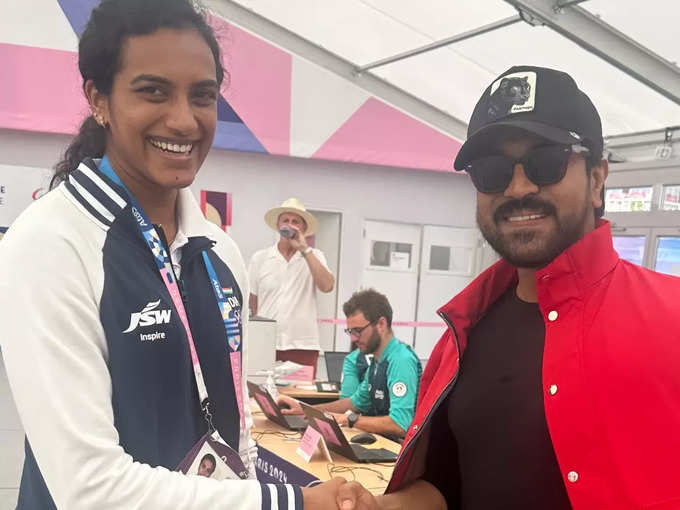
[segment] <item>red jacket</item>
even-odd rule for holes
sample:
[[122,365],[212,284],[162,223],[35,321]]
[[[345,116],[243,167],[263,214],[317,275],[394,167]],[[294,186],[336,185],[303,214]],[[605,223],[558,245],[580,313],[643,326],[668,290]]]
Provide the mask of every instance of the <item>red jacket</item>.
[[[570,247],[536,275],[539,304],[545,323],[545,342],[542,374],[546,420],[573,510],[680,509],[680,279],[656,273],[621,260],[613,249],[609,223],[602,220],[595,230]],[[470,330],[501,295],[517,281],[516,270],[505,261],[500,261],[480,275],[464,290],[438,311],[449,327],[434,349],[421,380],[416,414],[407,434],[387,492],[393,492],[423,475],[433,414],[453,388]]]

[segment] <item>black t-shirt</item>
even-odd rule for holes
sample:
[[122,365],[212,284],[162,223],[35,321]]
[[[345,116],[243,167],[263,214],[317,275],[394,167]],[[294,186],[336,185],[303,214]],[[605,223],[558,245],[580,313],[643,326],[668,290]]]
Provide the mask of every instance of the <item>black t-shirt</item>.
[[470,333],[456,385],[434,418],[425,478],[436,486],[445,496],[450,510],[537,509],[563,510],[571,508],[550,438],[545,417],[541,377],[545,330],[538,304],[521,302],[513,288],[500,298]]

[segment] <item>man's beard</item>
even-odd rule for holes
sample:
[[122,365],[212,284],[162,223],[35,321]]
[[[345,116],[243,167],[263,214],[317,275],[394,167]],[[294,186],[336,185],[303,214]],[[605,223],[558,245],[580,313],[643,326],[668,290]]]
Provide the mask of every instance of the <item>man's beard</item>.
[[[587,215],[594,213],[584,204],[583,210],[560,218],[555,207],[551,204],[530,196],[523,199],[510,201],[498,207],[494,213],[491,221],[484,222],[477,211],[477,223],[485,239],[500,256],[516,267],[538,269],[546,266],[570,246],[582,238],[585,232]],[[527,210],[537,211],[556,223],[556,228],[550,231],[545,237],[537,238],[537,232],[532,229],[520,230],[510,234],[502,234],[499,226],[512,212]]]
[[381,338],[377,330],[374,329],[372,334],[368,341],[365,349],[361,350],[362,354],[373,354],[377,351],[380,346]]

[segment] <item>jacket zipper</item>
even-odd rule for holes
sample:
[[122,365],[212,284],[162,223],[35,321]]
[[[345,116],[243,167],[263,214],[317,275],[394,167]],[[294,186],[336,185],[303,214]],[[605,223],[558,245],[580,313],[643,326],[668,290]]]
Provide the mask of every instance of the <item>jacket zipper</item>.
[[451,380],[444,389],[433,405],[423,421],[420,425],[416,424],[418,429],[405,448],[399,458],[399,462],[395,465],[394,470],[396,471],[405,457],[411,446],[415,444],[418,437],[426,427],[429,421],[432,417],[435,411],[441,403],[448,395],[457,381],[460,369],[460,347],[457,334],[455,328],[448,318],[443,312],[439,314],[445,322],[453,334],[454,339],[459,358],[456,372]]

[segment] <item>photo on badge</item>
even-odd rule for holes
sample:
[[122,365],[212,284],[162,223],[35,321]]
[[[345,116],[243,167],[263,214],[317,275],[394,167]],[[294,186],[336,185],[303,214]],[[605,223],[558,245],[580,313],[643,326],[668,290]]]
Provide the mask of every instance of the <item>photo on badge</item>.
[[186,472],[189,475],[203,476],[207,478],[212,478],[218,480],[223,480],[227,478],[233,478],[233,472],[206,441],[203,444]]

